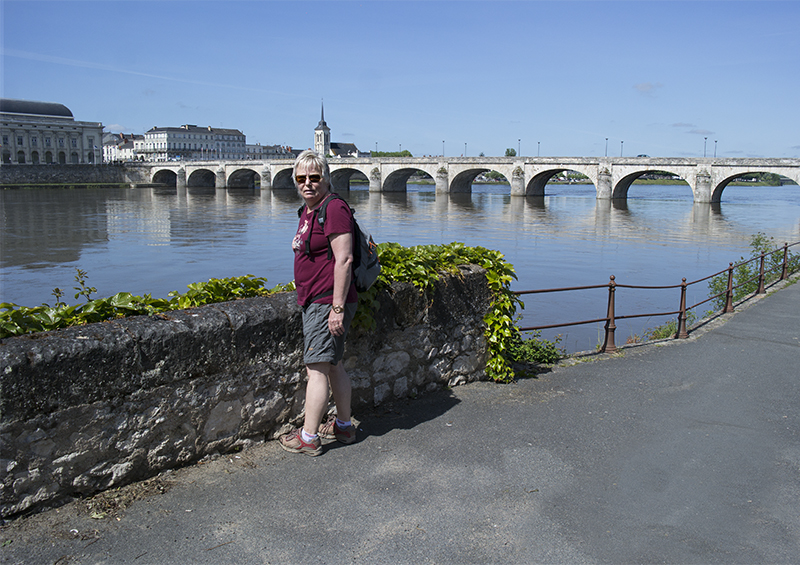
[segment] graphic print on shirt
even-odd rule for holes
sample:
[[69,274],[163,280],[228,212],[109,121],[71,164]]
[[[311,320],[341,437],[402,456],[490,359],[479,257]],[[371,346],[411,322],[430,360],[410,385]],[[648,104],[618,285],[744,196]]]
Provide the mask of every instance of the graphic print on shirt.
[[309,221],[307,217],[302,226],[298,228],[298,230],[292,242],[292,247],[294,252],[298,253],[302,252],[303,248],[303,236],[308,232],[309,228]]

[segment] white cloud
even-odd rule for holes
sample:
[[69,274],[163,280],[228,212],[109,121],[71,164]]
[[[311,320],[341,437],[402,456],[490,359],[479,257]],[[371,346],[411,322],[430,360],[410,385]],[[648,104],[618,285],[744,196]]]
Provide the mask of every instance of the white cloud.
[[634,89],[638,91],[641,94],[647,96],[653,96],[655,93],[655,91],[663,87],[662,83],[655,83],[645,82],[634,85]]

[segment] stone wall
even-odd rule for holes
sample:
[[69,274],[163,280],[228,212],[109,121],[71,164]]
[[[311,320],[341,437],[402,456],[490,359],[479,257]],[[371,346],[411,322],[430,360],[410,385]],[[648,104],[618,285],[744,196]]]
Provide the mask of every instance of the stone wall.
[[[225,452],[276,437],[302,416],[304,392],[301,315],[294,292],[241,300],[148,317],[133,317],[57,331],[0,340],[0,516],[9,517],[24,511],[56,506],[68,500],[149,477],[165,469],[188,464],[210,454]],[[356,414],[393,399],[408,397],[445,386],[484,378],[487,351],[482,320],[491,300],[483,269],[463,266],[461,275],[444,278],[428,295],[421,295],[412,285],[396,283],[380,295],[376,331],[353,330],[347,340],[345,364],[353,383],[353,404]]]
[[62,165],[50,164],[3,165],[0,169],[0,186],[26,186],[48,184],[145,184],[149,182],[149,168],[130,164],[101,164],[97,165],[81,164]]

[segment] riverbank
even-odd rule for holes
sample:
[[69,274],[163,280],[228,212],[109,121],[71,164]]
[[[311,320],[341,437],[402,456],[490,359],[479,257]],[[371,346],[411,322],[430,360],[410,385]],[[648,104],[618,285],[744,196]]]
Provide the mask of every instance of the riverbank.
[[[227,564],[260,562],[315,563],[323,553],[330,563],[414,563],[428,560],[449,563],[492,562],[503,563],[656,563],[795,563],[800,532],[796,447],[800,393],[794,376],[799,332],[800,285],[763,298],[729,317],[723,331],[711,331],[701,339],[678,341],[671,347],[643,347],[593,363],[564,367],[509,385],[475,383],[359,413],[358,441],[350,446],[329,442],[324,455],[313,459],[283,452],[274,440],[258,444],[239,453],[206,458],[197,464],[12,522],[0,528],[0,561],[5,563],[132,562],[145,565],[178,562]],[[337,527],[320,527],[320,516],[338,516]],[[315,496],[298,481],[298,475],[314,486]],[[513,422],[536,422],[535,426],[512,426]]]

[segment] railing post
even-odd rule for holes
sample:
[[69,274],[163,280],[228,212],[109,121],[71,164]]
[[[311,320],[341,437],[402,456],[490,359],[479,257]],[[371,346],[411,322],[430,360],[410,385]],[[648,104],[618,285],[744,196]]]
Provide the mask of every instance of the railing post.
[[608,305],[607,314],[607,319],[605,327],[605,340],[600,352],[607,353],[612,353],[616,351],[614,335],[616,327],[615,322],[615,276],[611,274],[609,285]]
[[788,243],[785,242],[784,247],[783,257],[782,272],[780,280],[785,280],[788,275]]
[[686,310],[686,295],[687,287],[686,278],[682,278],[681,291],[678,321],[678,329],[675,338],[678,339],[684,339],[688,338],[688,334],[686,324],[687,317]]
[[731,262],[728,269],[728,277],[726,295],[726,303],[722,313],[734,312],[732,297],[733,289],[733,263]]
[[760,256],[760,263],[758,284],[758,288],[755,294],[765,294],[765,254],[763,251]]

